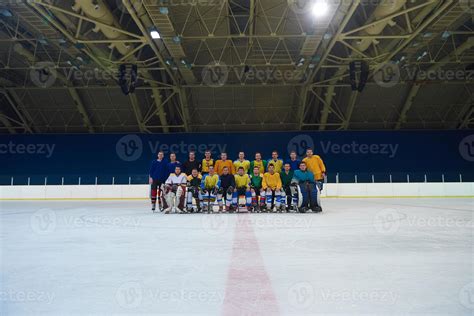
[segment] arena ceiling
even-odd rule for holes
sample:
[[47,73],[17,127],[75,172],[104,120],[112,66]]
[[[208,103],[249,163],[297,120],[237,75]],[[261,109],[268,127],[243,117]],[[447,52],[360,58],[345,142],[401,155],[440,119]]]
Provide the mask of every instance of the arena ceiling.
[[[0,133],[96,133],[139,132],[144,133],[297,130],[385,130],[411,129],[460,129],[474,127],[474,24],[472,0],[432,0],[238,0],[46,0],[16,1],[0,1]],[[138,66],[138,80],[135,92],[125,95],[118,84],[118,70],[121,64]],[[351,84],[359,85],[366,66],[369,70],[367,84],[358,91]],[[355,66],[355,81],[350,75],[350,64]],[[152,38],[152,31],[158,32],[160,39]]]

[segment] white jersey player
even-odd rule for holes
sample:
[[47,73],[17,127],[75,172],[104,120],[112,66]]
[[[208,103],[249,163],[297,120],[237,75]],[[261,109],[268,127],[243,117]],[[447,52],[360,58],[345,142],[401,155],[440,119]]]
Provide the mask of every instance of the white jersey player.
[[175,172],[171,174],[168,178],[165,183],[165,191],[164,189],[165,197],[163,203],[165,214],[169,214],[173,207],[177,208],[177,213],[183,212],[185,204],[187,178],[185,174],[181,172],[181,167],[176,165]]

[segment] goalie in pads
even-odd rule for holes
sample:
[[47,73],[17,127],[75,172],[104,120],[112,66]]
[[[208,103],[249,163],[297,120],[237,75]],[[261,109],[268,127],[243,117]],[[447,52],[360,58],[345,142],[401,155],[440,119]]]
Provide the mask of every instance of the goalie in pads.
[[186,191],[187,179],[185,174],[181,172],[181,167],[176,165],[175,169],[175,173],[170,174],[168,178],[165,183],[165,188],[164,190],[165,196],[163,200],[163,205],[165,214],[169,214],[174,207],[177,213],[182,213],[184,209],[185,203]]
[[307,170],[306,162],[301,162],[299,170],[295,171],[291,185],[291,190],[293,198],[293,204],[299,212],[304,213],[311,209],[315,213],[323,212],[322,211],[320,200],[320,191],[315,181],[313,173]]

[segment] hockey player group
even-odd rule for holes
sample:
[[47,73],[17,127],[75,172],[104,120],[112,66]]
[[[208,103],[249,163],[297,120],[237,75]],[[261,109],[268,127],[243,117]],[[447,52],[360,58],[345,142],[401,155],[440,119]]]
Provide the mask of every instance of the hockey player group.
[[203,159],[198,161],[194,152],[189,152],[189,159],[183,163],[179,162],[174,153],[170,154],[169,160],[165,159],[164,153],[159,151],[157,159],[152,162],[149,175],[149,179],[151,187],[151,199],[153,213],[157,209],[165,214],[174,213],[214,213],[217,208],[219,213],[233,213],[242,211],[251,212],[300,212],[305,213],[311,211],[315,213],[321,212],[320,193],[323,188],[323,182],[326,172],[326,168],[320,156],[314,154],[312,149],[307,149],[306,156],[303,160],[298,160],[296,152],[291,152],[288,160],[284,161],[280,159],[277,151],[273,151],[271,159],[263,160],[261,153],[256,153],[253,161],[246,160],[244,152],[240,152],[237,160],[233,161],[229,160],[226,153],[221,153],[220,159],[215,161],[212,157],[210,151],[206,151]]

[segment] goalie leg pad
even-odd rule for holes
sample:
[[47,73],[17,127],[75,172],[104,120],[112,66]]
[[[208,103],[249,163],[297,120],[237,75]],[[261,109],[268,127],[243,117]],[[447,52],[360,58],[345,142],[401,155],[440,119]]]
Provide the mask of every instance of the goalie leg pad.
[[178,186],[176,196],[176,203],[179,205],[177,205],[180,210],[183,210],[185,205],[186,191],[187,191],[185,186]]
[[174,192],[170,191],[169,193],[165,195],[164,202],[165,202],[164,207],[165,209],[169,209],[176,205],[174,205],[174,201],[175,203],[176,194]]
[[163,207],[165,210],[171,207],[170,206],[170,205],[172,206],[173,205],[169,203],[169,197],[168,197],[171,192],[171,186],[167,185],[165,186],[164,187],[162,199]]
[[310,203],[311,209],[314,209],[321,206],[320,201],[320,191],[318,186],[313,184],[311,184],[310,187]]
[[296,207],[301,207],[303,203],[303,199],[302,192],[300,186],[301,185],[293,184],[295,185],[291,185],[290,190],[291,188],[292,200],[292,204]]

